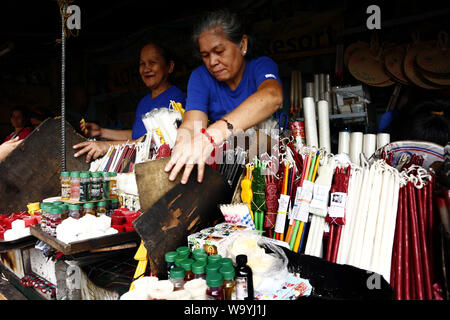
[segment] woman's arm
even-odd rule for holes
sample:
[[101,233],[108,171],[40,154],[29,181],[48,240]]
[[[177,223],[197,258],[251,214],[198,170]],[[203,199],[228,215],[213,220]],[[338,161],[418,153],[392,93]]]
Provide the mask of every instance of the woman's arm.
[[73,149],[82,149],[74,154],[74,157],[78,157],[86,153],[86,161],[88,164],[91,160],[94,160],[100,157],[105,155],[109,150],[110,146],[124,144],[128,142],[132,143],[137,140],[123,140],[121,141],[117,140],[115,141],[88,141],[82,142],[73,146]]
[[97,124],[92,122],[84,122],[83,119],[80,123],[80,128],[87,136],[92,137],[97,137],[109,140],[128,140],[132,139],[132,130],[119,130],[103,128]]
[[[204,168],[206,160],[213,150],[213,146],[206,136],[207,135],[201,133],[201,128],[206,128],[208,117],[203,111],[193,110],[186,112],[182,124],[178,130],[177,136],[177,140],[173,149],[171,158],[165,168],[166,172],[170,171],[169,180],[173,181],[184,166],[186,166],[180,183],[186,183],[193,168],[194,164],[198,164],[198,182],[203,181]],[[229,122],[233,125],[233,133],[236,134],[249,128],[265,120],[277,110],[282,103],[282,92],[281,85],[276,80],[270,79],[261,83],[256,92],[251,95],[240,105],[234,110],[224,117]],[[208,134],[212,137],[216,144],[219,144],[226,140],[231,134],[225,121],[217,121],[211,125],[207,129]]]

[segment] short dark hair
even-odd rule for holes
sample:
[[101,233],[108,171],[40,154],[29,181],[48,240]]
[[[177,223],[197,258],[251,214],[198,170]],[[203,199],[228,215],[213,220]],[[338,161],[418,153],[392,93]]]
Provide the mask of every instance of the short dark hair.
[[154,40],[152,40],[145,42],[146,43],[141,46],[140,52],[145,46],[150,45],[152,45],[156,47],[159,51],[164,60],[167,65],[172,61],[175,63],[175,55],[173,51],[167,46],[158,41]]
[[11,110],[10,117],[11,117],[14,111],[20,111],[22,114],[24,118],[24,119],[28,120],[30,116],[30,114],[27,108],[22,106],[14,106]]

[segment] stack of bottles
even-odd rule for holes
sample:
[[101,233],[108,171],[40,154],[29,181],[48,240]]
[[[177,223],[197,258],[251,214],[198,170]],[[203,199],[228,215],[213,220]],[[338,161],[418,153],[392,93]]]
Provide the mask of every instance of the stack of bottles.
[[44,202],[40,204],[41,212],[40,227],[42,231],[52,236],[56,237],[56,228],[66,219],[70,217],[74,219],[79,219],[88,214],[98,217],[102,215],[110,216],[119,206],[118,199],[116,198],[108,201],[90,202],[82,204],[68,204],[61,201],[49,202]]
[[61,173],[61,201],[78,201],[82,202],[108,200],[118,198],[117,191],[117,173],[113,172],[105,172],[99,171],[95,172],[83,171],[65,171]]
[[251,268],[247,264],[247,255],[240,255],[236,257],[236,265],[234,266],[231,258],[227,258],[217,254],[208,255],[204,249],[196,249],[191,253],[189,247],[182,246],[165,254],[165,260],[167,264],[167,276],[173,285],[174,291],[181,290],[185,290],[189,292],[192,299],[197,300],[254,300],[253,280]]

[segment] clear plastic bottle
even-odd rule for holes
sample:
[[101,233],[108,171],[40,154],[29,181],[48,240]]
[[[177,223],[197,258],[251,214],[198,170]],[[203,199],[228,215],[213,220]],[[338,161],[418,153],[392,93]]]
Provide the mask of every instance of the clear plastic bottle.
[[70,200],[75,201],[79,201],[80,197],[80,181],[81,183],[80,172],[78,171],[72,171],[70,175],[71,180],[70,181],[70,186],[71,184],[70,191]]
[[106,205],[107,205],[106,201],[99,201],[97,204],[96,212],[96,216],[100,217],[102,215],[106,215],[107,213]]
[[223,279],[222,275],[218,272],[212,272],[206,275],[206,282],[207,286],[206,293],[207,298],[211,298],[215,300],[224,300],[224,291],[222,287],[223,283]]
[[62,173],[61,171],[61,200],[70,200],[70,191],[71,185],[70,172],[63,171]]
[[175,267],[171,269],[170,274],[170,281],[173,283],[174,287],[174,291],[181,290],[184,288],[185,280],[184,281],[185,276],[185,272],[183,268],[181,267]]
[[181,266],[185,271],[185,283],[194,279],[194,275],[192,271],[192,265],[194,262],[194,260],[190,258],[189,258],[182,260],[181,265]]
[[110,182],[110,197],[111,199],[118,198],[117,187],[117,173],[113,172],[109,172],[108,174]]
[[233,266],[232,266],[227,265],[220,268],[219,271],[223,277],[224,281],[222,286],[224,291],[224,299],[227,300],[235,300],[235,284],[236,284],[234,279],[235,275],[235,271]]
[[168,279],[170,276],[170,272],[175,266],[176,268],[175,261],[175,260],[177,256],[177,252],[175,251],[170,251],[165,254],[165,259],[167,266],[167,275]]
[[206,280],[206,270],[205,272],[206,263],[201,261],[195,261],[192,265],[192,271],[194,275],[194,279],[202,279]]
[[88,172],[81,172],[80,175],[80,201],[84,202],[89,201],[91,200],[90,193],[91,182],[90,181],[90,173]]
[[254,296],[253,279],[252,272],[251,268],[247,264],[247,255],[238,255],[236,258],[235,278],[236,284],[236,300],[254,300]]
[[95,204],[92,202],[88,202],[90,203],[85,203],[83,206],[83,216],[87,214],[96,215]]
[[81,206],[78,204],[69,204],[69,217],[71,217],[75,219],[77,219],[81,218]]
[[92,172],[91,175],[91,200],[101,200],[102,196],[101,192],[102,186],[102,174],[99,172]]

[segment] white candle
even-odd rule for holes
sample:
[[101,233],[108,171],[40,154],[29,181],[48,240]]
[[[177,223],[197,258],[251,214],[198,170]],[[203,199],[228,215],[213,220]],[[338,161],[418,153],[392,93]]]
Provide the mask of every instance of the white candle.
[[390,143],[390,134],[386,133],[378,133],[377,136],[377,149],[378,149]]
[[314,83],[312,82],[307,82],[306,85],[306,91],[305,89],[306,96],[304,97],[314,97]]
[[303,100],[303,105],[304,119],[306,139],[307,146],[313,147],[311,146],[319,147],[317,129],[315,106],[313,98],[309,97],[304,97]]
[[338,153],[343,153],[350,154],[350,132],[342,131],[340,132],[339,132],[338,151]]
[[314,100],[316,103],[319,99],[320,90],[319,92],[320,87],[320,83],[319,74],[314,74]]
[[318,102],[318,111],[319,133],[319,147],[324,149],[327,153],[331,153],[330,133],[329,116],[329,105],[327,101],[322,100]]
[[363,152],[366,158],[369,159],[373,154],[376,150],[376,135],[374,134],[365,134],[363,138]]
[[352,162],[358,165],[360,165],[360,154],[362,153],[363,139],[363,133],[361,132],[352,132],[350,136],[350,158]]

